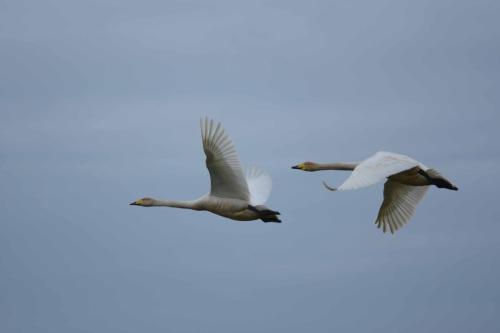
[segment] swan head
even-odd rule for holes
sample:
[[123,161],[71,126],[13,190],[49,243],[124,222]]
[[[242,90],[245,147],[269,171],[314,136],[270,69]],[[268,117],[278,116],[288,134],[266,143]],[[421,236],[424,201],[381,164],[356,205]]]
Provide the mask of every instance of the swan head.
[[294,166],[292,166],[292,169],[296,169],[304,171],[314,171],[318,169],[318,164],[313,162],[309,162],[308,161],[304,162]]
[[146,207],[153,206],[155,200],[151,198],[147,197],[141,199],[139,199],[129,204],[132,205],[141,206]]

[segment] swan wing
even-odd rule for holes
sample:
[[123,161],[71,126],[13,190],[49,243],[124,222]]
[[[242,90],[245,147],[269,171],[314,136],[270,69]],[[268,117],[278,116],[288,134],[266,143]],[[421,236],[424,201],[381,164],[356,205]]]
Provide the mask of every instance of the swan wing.
[[419,162],[407,156],[388,152],[379,152],[365,160],[355,167],[349,178],[344,183],[338,187],[338,190],[347,190],[356,189],[372,185],[394,174],[408,170],[417,166],[422,166]]
[[253,206],[262,205],[266,202],[269,197],[271,193],[272,187],[272,180],[270,175],[266,172],[259,168],[255,167],[245,167],[245,176],[250,194],[250,201]]
[[405,185],[389,179],[385,182],[384,189],[384,199],[379,211],[375,224],[385,232],[388,230],[393,233],[407,223],[408,221],[414,213],[416,207],[423,198],[428,189],[429,186],[413,186]]
[[206,156],[206,166],[210,174],[211,186],[210,195],[225,198],[231,198],[249,201],[250,197],[249,191],[242,167],[235,148],[231,140],[222,127],[221,123],[215,123],[213,119],[205,118],[200,121],[203,148]]

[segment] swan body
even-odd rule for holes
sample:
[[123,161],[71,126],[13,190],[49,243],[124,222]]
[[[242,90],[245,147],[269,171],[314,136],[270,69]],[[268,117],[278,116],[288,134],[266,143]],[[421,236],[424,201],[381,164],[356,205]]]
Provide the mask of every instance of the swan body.
[[312,162],[305,162],[291,168],[306,171],[333,170],[352,170],[351,175],[337,188],[332,187],[323,181],[324,186],[331,191],[356,189],[372,185],[387,178],[384,187],[384,199],[375,222],[385,233],[388,229],[392,234],[409,221],[414,212],[417,205],[422,200],[430,185],[453,190],[459,190],[454,185],[440,174],[437,170],[429,168],[408,156],[387,152],[378,152],[362,162],[321,164]]
[[208,211],[227,218],[239,221],[250,221],[260,219],[265,222],[281,222],[278,216],[279,212],[271,210],[264,205],[270,195],[272,187],[272,181],[270,176],[260,169],[255,167],[243,168],[240,162],[235,148],[229,137],[225,132],[220,123],[216,123],[211,119],[205,118],[200,121],[203,146],[206,157],[206,166],[210,174],[211,186],[210,192],[196,200],[190,201],[160,200],[146,197],[135,201],[130,205],[149,207],[170,207],[204,211]]

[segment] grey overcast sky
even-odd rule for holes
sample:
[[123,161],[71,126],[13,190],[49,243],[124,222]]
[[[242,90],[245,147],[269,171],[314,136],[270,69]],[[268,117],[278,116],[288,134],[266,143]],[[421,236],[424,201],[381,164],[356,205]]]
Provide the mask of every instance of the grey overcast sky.
[[[500,1],[381,0],[316,1],[0,0],[0,332],[326,332],[500,332],[500,207],[498,200],[500,149]],[[193,199],[207,192],[209,185],[199,133],[199,119],[206,115],[221,121],[233,139],[243,163],[261,166],[273,176],[274,187],[269,206],[282,212],[283,224],[239,223],[206,213],[171,209],[145,209],[127,206],[133,200],[147,195],[168,199]],[[432,188],[408,225],[394,235],[384,234],[373,225],[382,197],[382,183],[359,191],[332,193],[322,189],[321,179],[337,185],[348,175],[342,172],[304,173],[289,169],[294,164],[307,160],[326,162],[360,160],[380,150],[404,153],[444,172],[461,190],[455,192]]]

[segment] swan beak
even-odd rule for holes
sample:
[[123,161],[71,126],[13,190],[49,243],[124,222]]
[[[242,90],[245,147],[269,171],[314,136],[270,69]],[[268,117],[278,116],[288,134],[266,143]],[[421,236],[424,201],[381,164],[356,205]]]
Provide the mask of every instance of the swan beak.
[[135,201],[129,204],[130,205],[137,205],[139,204]]
[[300,164],[298,165],[293,166],[290,168],[294,169],[298,169],[301,170],[302,168]]

